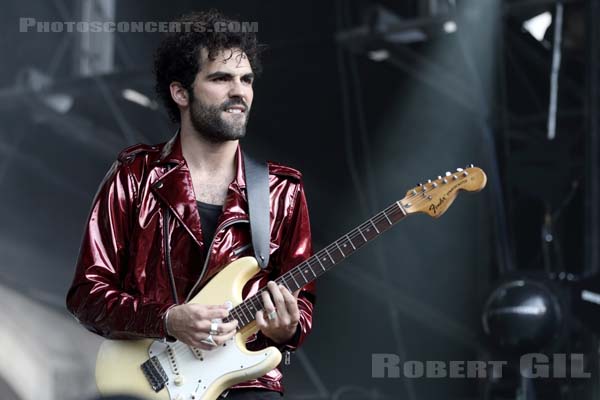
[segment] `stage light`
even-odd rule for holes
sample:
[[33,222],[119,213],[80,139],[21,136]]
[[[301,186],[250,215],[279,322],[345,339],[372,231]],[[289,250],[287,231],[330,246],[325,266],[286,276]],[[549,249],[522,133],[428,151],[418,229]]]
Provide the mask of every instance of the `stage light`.
[[122,92],[122,96],[127,100],[142,106],[150,108],[154,110],[158,109],[158,105],[147,96],[140,92],[132,89],[123,89]]
[[368,53],[368,57],[372,60],[377,62],[384,61],[388,59],[390,55],[389,51],[385,49],[380,49],[378,50],[369,51]]
[[550,12],[545,12],[525,21],[524,21],[522,25],[523,29],[530,33],[535,39],[541,42],[544,38],[545,33],[552,22],[552,16]]
[[457,25],[455,21],[454,21],[451,20],[444,23],[443,28],[446,33],[452,33],[456,32],[457,28]]

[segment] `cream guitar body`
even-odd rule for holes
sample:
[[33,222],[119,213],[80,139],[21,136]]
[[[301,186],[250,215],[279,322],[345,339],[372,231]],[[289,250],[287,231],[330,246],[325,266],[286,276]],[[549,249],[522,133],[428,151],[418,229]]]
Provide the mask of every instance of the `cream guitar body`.
[[[168,400],[213,400],[230,387],[235,384],[259,377],[276,367],[281,362],[281,354],[277,348],[271,347],[255,352],[247,350],[245,344],[248,337],[257,331],[255,322],[242,327],[235,336],[222,346],[210,351],[196,349],[179,342],[171,343],[149,340],[107,340],[101,345],[96,364],[96,382],[101,395],[127,394],[138,396],[145,399]],[[259,267],[254,257],[245,257],[231,263],[212,279],[190,302],[202,304],[223,304],[230,301],[233,308],[242,302],[242,290],[247,281],[259,271]],[[155,373],[157,378],[155,389],[159,389],[161,380],[166,380],[163,387],[156,392],[152,385],[152,377]],[[147,372],[143,372],[143,364]]]

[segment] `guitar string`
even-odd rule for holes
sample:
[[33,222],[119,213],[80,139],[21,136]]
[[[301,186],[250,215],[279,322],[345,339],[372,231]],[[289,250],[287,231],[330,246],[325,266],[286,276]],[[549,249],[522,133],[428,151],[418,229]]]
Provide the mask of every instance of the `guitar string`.
[[[378,232],[377,226],[380,222],[385,221],[389,224],[388,229],[397,222],[404,218],[407,214],[403,215],[399,220],[391,224],[387,214],[397,208],[399,203],[403,201],[414,202],[411,206],[417,206],[423,203],[431,200],[428,196],[435,192],[436,187],[432,187],[429,192],[423,191],[412,193],[396,203],[394,203],[373,217],[352,230],[346,235],[330,244],[316,253],[307,260],[288,271],[278,278],[276,281],[282,281],[286,288],[290,289],[287,281],[289,277],[297,284],[296,278],[299,277],[308,282],[301,270],[301,265],[306,264],[313,274],[315,279],[321,274],[328,271],[322,264],[319,259],[324,256],[323,251],[328,256],[323,259],[329,257],[332,261],[331,268],[343,260],[347,257],[339,248],[338,243],[342,243],[344,238],[348,238],[353,245],[352,240],[361,237],[364,239],[363,231],[368,232],[370,228],[365,230],[365,225],[372,224],[378,233],[372,238],[362,242],[361,246],[380,235],[383,232]],[[237,314],[239,319],[239,312],[250,322],[254,320],[255,312],[262,310],[262,305],[259,301],[259,308],[255,303],[261,295],[266,289],[262,288],[249,298],[245,300],[233,309],[231,314]],[[343,255],[341,261],[335,261],[331,255],[336,249]],[[313,270],[315,259],[324,271],[318,271],[319,275]],[[251,318],[246,315],[246,312],[250,312]],[[252,309],[248,307],[247,303],[251,303]],[[425,193],[431,193],[427,195],[422,195]],[[419,198],[414,200],[415,196]],[[419,187],[410,190],[415,190]]]
[[[247,324],[251,323],[254,318],[255,314],[251,312],[247,305],[249,301],[252,305],[259,312],[262,308],[262,304],[259,308],[255,303],[259,297],[266,290],[263,288],[258,290],[255,294],[230,310],[230,315],[237,316],[238,321],[243,322]],[[367,221],[364,222],[352,230],[346,236],[352,243],[352,239],[362,238],[362,235],[356,231],[362,229],[369,221],[373,220],[377,224],[387,219],[384,214],[395,210],[399,210],[400,208],[396,202]],[[285,273],[275,281],[284,280],[286,275],[293,276],[296,282],[295,275],[297,272],[306,281],[305,277],[298,269],[299,266],[307,263],[311,269],[310,261],[306,260]],[[170,346],[176,356],[188,351],[193,352],[189,346],[182,342],[177,342]],[[248,312],[252,314],[252,319],[245,314]],[[323,251],[323,249],[314,254],[317,255]],[[316,259],[312,255],[309,259]],[[325,249],[332,247],[329,244]],[[362,243],[362,245],[366,244],[368,240]],[[246,305],[246,311],[242,309]],[[227,322],[227,318],[223,320]]]
[[[381,222],[385,221],[389,223],[388,229],[407,215],[405,209],[401,218],[390,225],[387,214],[390,212],[400,208],[403,200],[415,202],[410,207],[415,207],[431,200],[426,196],[422,196],[425,192],[421,191],[410,195],[389,206],[385,209],[353,229],[346,235],[320,250],[307,260],[288,271],[278,278],[276,281],[283,281],[289,289],[286,281],[290,276],[297,284],[296,273],[306,281],[304,274],[300,270],[299,266],[306,264],[311,270],[316,277],[320,276],[314,272],[312,262],[320,258],[319,254],[335,250],[334,245],[346,238],[353,244],[352,239],[356,239],[360,237],[364,241],[359,246],[365,245],[369,241],[379,236],[383,232],[379,232],[374,236],[366,241],[363,232],[365,225],[372,224],[376,227]],[[255,314],[248,307],[246,303],[250,302],[255,309],[262,310],[262,303],[259,308],[255,303],[266,289],[263,288],[258,290],[255,294],[241,303],[230,311],[230,315],[237,314],[237,319],[243,322],[244,318],[240,318],[240,311],[247,321],[243,324],[249,324],[254,320]],[[187,351],[191,351],[189,346],[181,342],[177,342],[172,347],[175,354],[181,354],[182,350]],[[342,259],[338,262],[333,262],[330,268],[346,258],[347,257],[342,255]],[[251,318],[246,315],[246,312],[250,312]],[[323,272],[319,271],[319,274],[327,272],[325,268]],[[242,310],[244,305],[246,306],[246,311]],[[428,193],[435,193],[433,190]],[[334,261],[329,253],[328,255]],[[415,201],[414,197],[418,197]],[[403,208],[407,206],[405,203]]]
[[[364,226],[371,223],[376,227],[381,222],[385,221],[388,225],[387,230],[395,224],[410,214],[406,212],[406,202],[401,208],[402,201],[412,201],[411,208],[432,200],[427,197],[435,192],[436,187],[429,191],[413,193],[392,204],[368,220],[362,223],[353,229],[347,234],[315,253],[310,258],[299,264],[280,276],[276,281],[283,281],[289,290],[286,280],[286,276],[291,277],[297,284],[296,274],[306,280],[299,267],[306,263],[315,276],[315,279],[322,274],[328,271],[326,268],[318,274],[314,271],[310,260],[317,260],[318,264],[321,264],[318,260],[321,256],[317,257],[317,255],[325,251],[332,260],[335,261],[329,254],[329,250],[335,250],[335,245],[346,238],[354,245],[351,239],[356,239],[360,237],[363,240],[359,247],[378,237],[383,232],[378,232],[371,238],[364,240],[366,238],[362,232]],[[255,314],[248,307],[246,303],[250,302],[257,312],[263,310],[255,304],[261,294],[268,289],[261,288],[252,296],[230,310],[230,316],[236,313],[238,321],[243,320],[240,316],[240,311],[247,321],[243,324],[250,324],[255,318]],[[175,355],[180,354],[184,351],[189,351],[193,353],[190,346],[182,342],[177,342],[171,346]],[[391,224],[389,224],[388,212],[394,211],[394,209],[398,209],[402,210],[403,214],[399,219]],[[347,258],[347,256],[342,255],[342,260],[333,263],[330,268]],[[232,320],[228,317],[222,320],[227,322]],[[250,313],[252,320],[247,316],[246,312]],[[246,306],[246,311],[242,310],[244,305]],[[355,248],[352,253],[359,249]],[[424,193],[430,193],[425,196]],[[415,201],[414,197],[418,197]]]

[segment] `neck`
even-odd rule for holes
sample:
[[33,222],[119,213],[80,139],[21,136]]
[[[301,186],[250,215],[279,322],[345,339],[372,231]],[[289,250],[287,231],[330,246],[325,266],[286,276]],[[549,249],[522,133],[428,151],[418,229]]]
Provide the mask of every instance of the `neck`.
[[207,140],[188,123],[182,119],[181,132],[181,138],[182,152],[188,166],[199,174],[204,175],[212,175],[217,174],[221,176],[224,174],[229,176],[233,176],[235,169],[235,155],[238,145],[239,140],[220,142],[216,143]]

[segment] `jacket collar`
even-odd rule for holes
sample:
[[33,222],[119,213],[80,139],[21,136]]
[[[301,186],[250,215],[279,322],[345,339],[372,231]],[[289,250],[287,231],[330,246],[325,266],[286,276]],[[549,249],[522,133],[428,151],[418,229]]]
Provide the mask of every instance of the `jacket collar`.
[[[152,185],[154,193],[169,207],[172,212],[199,245],[204,241],[201,232],[201,225],[196,203],[196,198],[189,168],[183,156],[179,130],[175,135],[164,145],[159,158],[154,164],[167,167],[161,176]],[[248,219],[248,213],[245,189],[245,183],[242,152],[239,144],[236,153],[236,174],[229,186],[222,213],[218,222],[219,226],[227,222],[242,219]]]
[[[159,159],[154,163],[158,165],[172,164],[177,167],[181,167],[184,163],[187,169],[187,165],[182,151],[180,130],[178,129],[174,136],[167,142],[166,142],[161,151]],[[243,159],[241,147],[238,143],[235,156],[236,164],[236,172],[234,180],[230,182],[239,188],[246,188]]]

